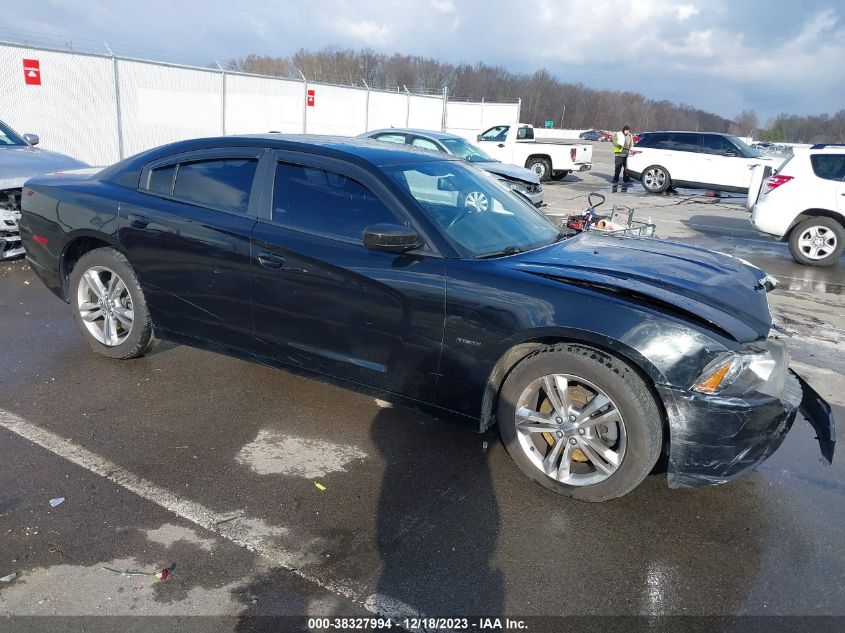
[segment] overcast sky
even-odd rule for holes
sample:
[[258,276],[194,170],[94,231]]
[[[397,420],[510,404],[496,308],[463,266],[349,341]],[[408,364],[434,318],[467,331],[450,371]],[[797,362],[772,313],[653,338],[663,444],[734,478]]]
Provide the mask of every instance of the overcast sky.
[[545,68],[562,80],[580,82],[591,87],[638,91],[650,97],[686,103],[729,117],[748,107],[756,109],[762,120],[783,111],[802,114],[833,112],[845,107],[845,3],[837,0],[677,0],[532,0],[528,3],[508,0],[311,0],[303,3],[286,0],[146,0],[142,1],[77,0],[4,0],[0,39],[21,39],[21,31],[62,41],[70,39],[86,49],[106,40],[115,50],[204,64],[252,53],[285,56],[300,48],[369,47],[384,53],[398,52],[436,57],[444,61],[499,64],[519,72]]

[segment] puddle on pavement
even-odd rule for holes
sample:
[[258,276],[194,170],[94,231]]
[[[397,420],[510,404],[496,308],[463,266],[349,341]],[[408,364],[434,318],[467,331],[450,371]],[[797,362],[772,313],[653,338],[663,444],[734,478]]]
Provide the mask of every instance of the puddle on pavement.
[[260,475],[281,474],[312,479],[321,477],[334,472],[345,472],[347,464],[354,460],[368,458],[367,454],[355,446],[347,446],[321,440],[293,437],[272,430],[262,429],[254,440],[242,448],[235,457],[237,462],[250,468]]

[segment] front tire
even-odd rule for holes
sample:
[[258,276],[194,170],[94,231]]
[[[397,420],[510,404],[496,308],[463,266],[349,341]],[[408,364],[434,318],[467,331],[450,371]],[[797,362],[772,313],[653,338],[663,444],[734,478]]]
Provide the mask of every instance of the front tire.
[[789,248],[794,259],[800,264],[821,267],[831,266],[837,262],[845,247],[845,228],[838,222],[831,218],[820,216],[803,221],[792,230],[789,240]]
[[550,163],[547,159],[539,157],[531,157],[526,162],[526,168],[530,169],[536,173],[541,182],[547,182],[551,178],[552,168]]
[[667,170],[663,167],[659,165],[653,165],[646,168],[642,173],[641,179],[644,189],[651,193],[661,193],[668,189],[671,184],[670,176]]
[[128,359],[142,356],[155,345],[152,323],[145,299],[136,275],[127,259],[113,248],[99,248],[82,255],[69,275],[69,300],[74,318],[83,336],[94,351],[108,357],[118,359]]
[[557,493],[581,500],[595,502],[623,496],[635,488],[653,468],[661,452],[663,429],[660,411],[645,382],[629,365],[594,348],[562,343],[541,348],[527,357],[516,366],[507,378],[501,392],[497,411],[501,435],[507,451],[522,472],[539,484]]

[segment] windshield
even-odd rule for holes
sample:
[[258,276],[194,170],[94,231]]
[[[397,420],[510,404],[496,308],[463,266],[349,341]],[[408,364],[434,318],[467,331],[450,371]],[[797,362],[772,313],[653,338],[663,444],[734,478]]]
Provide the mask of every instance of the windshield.
[[494,159],[478,148],[461,138],[440,139],[447,148],[451,154],[470,162],[494,162]]
[[758,150],[753,148],[747,144],[737,137],[732,135],[728,135],[727,138],[733,143],[739,147],[743,154],[747,157],[757,158],[763,156],[763,153]]
[[435,161],[422,163],[399,165],[385,168],[385,172],[417,201],[425,213],[451,240],[464,257],[488,257],[526,251],[553,243],[559,238],[560,232],[547,218],[519,196],[469,165],[455,161]]
[[0,121],[0,146],[24,146],[28,144],[17,133]]

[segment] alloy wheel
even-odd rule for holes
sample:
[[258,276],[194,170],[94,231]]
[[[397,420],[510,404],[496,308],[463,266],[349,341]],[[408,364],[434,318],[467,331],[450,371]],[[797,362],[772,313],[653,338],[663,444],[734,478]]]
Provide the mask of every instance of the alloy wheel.
[[627,435],[622,415],[615,403],[602,389],[584,378],[568,374],[550,374],[535,380],[524,389],[516,404],[514,421],[520,447],[535,467],[548,477],[570,486],[586,486],[600,483],[614,474],[623,462],[627,445]]
[[643,180],[645,187],[650,190],[656,190],[662,188],[666,181],[666,174],[662,169],[653,168],[646,171]]
[[134,318],[134,313],[131,296],[125,283],[114,271],[102,266],[93,266],[85,271],[79,281],[77,295],[77,309],[84,325],[94,338],[105,346],[114,347],[124,342],[131,332]]

